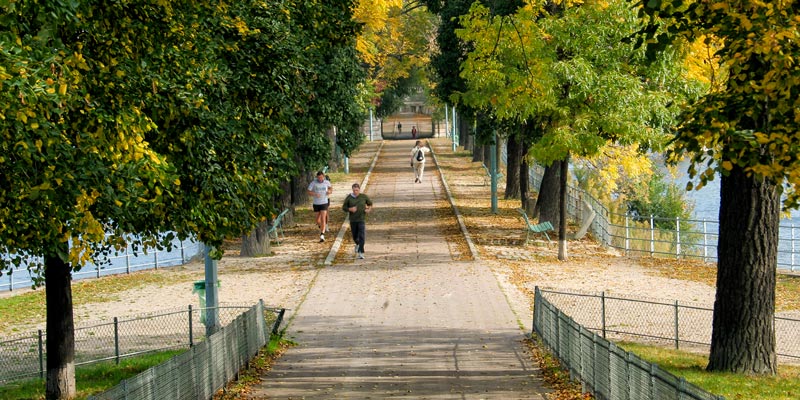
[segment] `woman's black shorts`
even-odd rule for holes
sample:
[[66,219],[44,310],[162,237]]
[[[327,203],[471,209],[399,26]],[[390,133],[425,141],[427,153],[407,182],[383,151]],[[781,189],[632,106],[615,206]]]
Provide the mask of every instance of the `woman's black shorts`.
[[327,204],[313,204],[313,208],[314,212],[324,211],[328,210],[329,207],[329,203],[325,203]]

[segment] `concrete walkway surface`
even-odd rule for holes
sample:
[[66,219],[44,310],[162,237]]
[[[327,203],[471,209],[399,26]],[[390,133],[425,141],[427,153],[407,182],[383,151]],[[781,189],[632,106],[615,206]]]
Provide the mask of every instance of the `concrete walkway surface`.
[[[364,190],[373,200],[375,209],[367,218],[366,260],[356,260],[349,230],[344,233],[345,241],[332,246],[340,252],[334,264],[321,268],[304,301],[295,312],[287,330],[287,337],[298,343],[281,357],[259,385],[252,388],[251,398],[290,399],[545,399],[541,379],[522,341],[526,336],[489,267],[470,261],[454,261],[441,224],[455,224],[455,218],[437,218],[436,211],[447,199],[433,157],[429,157],[422,183],[416,183],[409,162],[413,140],[384,142]],[[333,213],[342,205],[336,197],[331,205]]]

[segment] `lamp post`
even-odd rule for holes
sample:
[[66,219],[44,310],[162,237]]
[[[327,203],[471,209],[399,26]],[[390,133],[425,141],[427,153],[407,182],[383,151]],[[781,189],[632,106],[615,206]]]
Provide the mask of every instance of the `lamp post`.
[[449,137],[450,133],[449,128],[449,109],[447,104],[445,104],[445,131],[446,137]]
[[373,109],[374,108],[370,107],[369,112],[369,131],[370,129],[369,135],[370,141],[373,141]]
[[498,213],[497,181],[497,172],[498,168],[497,161],[497,134],[496,129],[493,133],[493,140],[490,146],[490,169],[491,179],[490,177],[491,185],[491,211],[494,215]]
[[457,144],[459,139],[458,137],[456,123],[456,111],[455,107],[451,107],[452,113],[452,137],[453,141],[452,146],[452,151],[455,152],[457,148]]
[[206,315],[206,336],[209,336],[219,330],[219,308],[217,282],[217,260],[212,259],[210,255],[211,247],[206,246],[205,263],[205,267]]

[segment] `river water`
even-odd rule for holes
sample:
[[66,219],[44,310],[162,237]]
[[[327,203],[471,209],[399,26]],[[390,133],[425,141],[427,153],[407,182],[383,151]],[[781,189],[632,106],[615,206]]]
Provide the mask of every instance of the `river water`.
[[[782,218],[780,224],[779,252],[778,257],[778,268],[793,271],[800,270],[800,211],[794,210]],[[694,190],[686,192],[687,199],[694,205],[693,220],[719,221],[720,193],[720,178],[718,174],[715,179],[699,190]],[[674,182],[684,189],[689,180],[687,172],[688,162],[684,162],[679,165],[679,175]]]
[[[712,220],[717,221],[719,218],[720,196],[720,188],[721,180],[718,174],[715,179],[699,190],[687,191],[687,198],[694,204],[693,218],[699,220]],[[688,166],[688,162],[683,162],[678,166],[679,176],[674,180],[679,187],[684,188],[689,180],[687,172]],[[796,210],[792,210],[789,216],[782,218],[781,225],[789,226],[793,224],[800,228],[800,211]]]

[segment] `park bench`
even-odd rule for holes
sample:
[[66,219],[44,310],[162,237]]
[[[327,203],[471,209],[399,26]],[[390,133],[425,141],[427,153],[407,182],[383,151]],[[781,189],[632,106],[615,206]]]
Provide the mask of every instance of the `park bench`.
[[[488,185],[491,179],[491,173],[489,169],[485,164],[481,163],[481,165],[485,172],[484,179],[484,186]],[[498,182],[505,176],[499,170],[497,173],[497,180]]]
[[[280,238],[284,236],[282,227],[283,223],[283,217],[288,213],[289,209],[284,209],[274,220],[271,225],[267,232],[270,239],[274,236],[275,241],[280,245]],[[280,232],[280,237],[278,236]]]
[[550,244],[551,241],[547,232],[548,230],[555,230],[551,223],[547,221],[537,224],[532,224],[524,210],[520,208],[516,210],[523,216],[526,225],[525,229],[526,233],[526,239],[525,244],[527,245],[529,243],[530,233],[542,233]]

